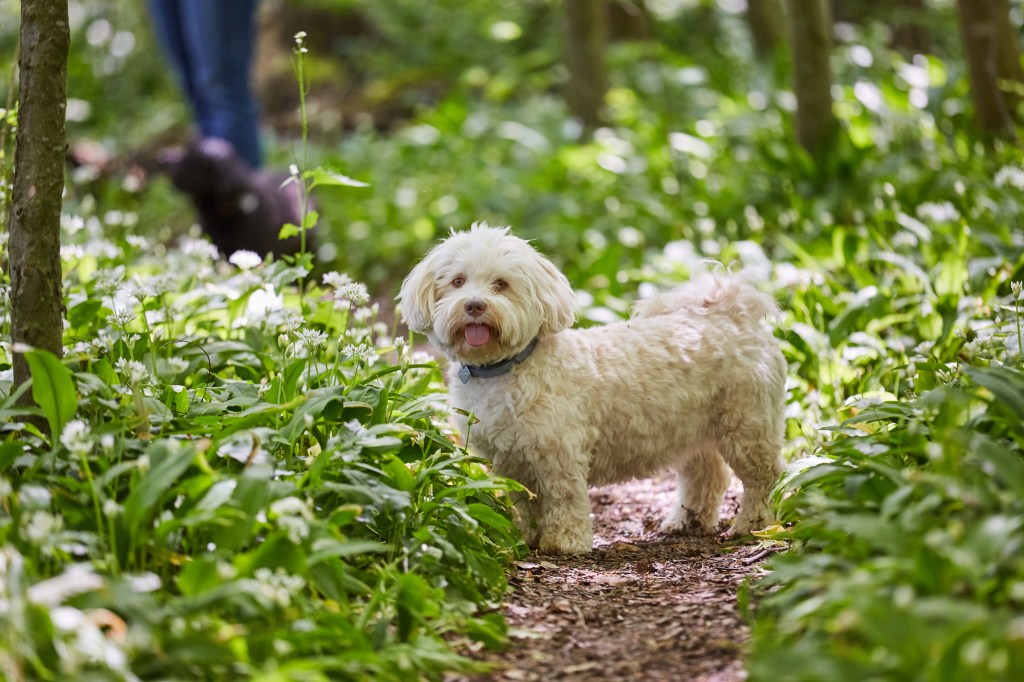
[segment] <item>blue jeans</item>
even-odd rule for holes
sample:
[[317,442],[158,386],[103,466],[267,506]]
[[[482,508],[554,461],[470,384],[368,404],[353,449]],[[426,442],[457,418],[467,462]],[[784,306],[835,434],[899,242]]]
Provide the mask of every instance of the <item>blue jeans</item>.
[[250,65],[254,39],[254,17],[257,0],[148,0],[156,36],[167,53],[189,101],[201,133],[205,137],[219,137],[231,142],[239,156],[255,169],[262,161],[258,128],[259,110],[250,85]]

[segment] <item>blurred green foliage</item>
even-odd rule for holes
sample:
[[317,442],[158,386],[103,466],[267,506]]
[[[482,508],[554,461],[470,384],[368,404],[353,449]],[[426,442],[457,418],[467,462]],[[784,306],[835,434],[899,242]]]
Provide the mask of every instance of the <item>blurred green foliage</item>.
[[[322,263],[368,283],[375,299],[388,303],[409,267],[439,236],[477,220],[510,225],[562,266],[580,293],[584,325],[621,318],[638,294],[682,280],[705,257],[757,271],[787,312],[779,337],[790,364],[787,455],[794,464],[777,491],[782,525],[765,537],[791,546],[752,594],[751,680],[1012,679],[1024,664],[1022,524],[1021,297],[1012,283],[1024,280],[1024,159],[1013,144],[986,149],[975,139],[952,2],[933,2],[921,19],[931,33],[934,54],[910,56],[890,47],[891,27],[870,17],[836,26],[833,94],[842,133],[823,162],[813,162],[793,140],[786,62],[759,63],[752,54],[739,2],[690,0],[650,2],[650,39],[610,44],[609,125],[586,140],[561,101],[561,8],[554,0],[450,2],[267,2],[271,50],[260,77],[271,83],[267,132],[273,165],[293,164],[298,127],[287,79],[291,30],[306,30],[311,44],[308,167],[328,167],[371,186],[317,190]],[[325,370],[345,354],[337,347],[310,364],[267,349],[298,329],[235,326],[252,301],[293,291],[297,273],[277,263],[261,271],[258,283],[190,252],[169,249],[181,286],[136,311],[164,311],[173,348],[131,337],[147,330],[110,322],[118,307],[97,285],[98,274],[167,268],[162,244],[143,254],[127,237],[174,241],[188,229],[188,210],[161,178],[133,185],[126,159],[184,138],[188,117],[150,37],[138,2],[72,2],[71,141],[97,141],[111,167],[82,164],[68,177],[68,226],[83,246],[69,257],[69,337],[106,349],[70,357],[80,398],[76,412],[97,434],[116,434],[118,459],[95,462],[92,477],[133,518],[161,522],[132,539],[121,520],[107,525],[92,509],[98,499],[67,450],[39,435],[0,444],[4,466],[31,466],[38,487],[59,491],[44,509],[62,513],[73,539],[125,570],[155,572],[173,591],[130,594],[124,576],[101,564],[106,593],[83,592],[74,608],[108,607],[153,631],[152,658],[131,659],[140,676],[277,667],[283,677],[426,675],[464,665],[441,644],[441,633],[464,633],[492,645],[503,640],[502,624],[486,610],[501,596],[503,567],[521,549],[504,519],[500,487],[431,420],[439,384],[398,362],[386,376],[366,367]],[[8,574],[24,585],[54,577],[65,567],[24,535],[47,520],[19,484],[17,520],[6,525]],[[49,656],[53,613],[27,605],[6,646],[30,666]],[[289,547],[271,504],[299,495],[308,506],[310,535]],[[153,388],[140,405],[116,388],[124,380],[116,359],[157,363]],[[302,578],[295,605],[254,604],[246,593],[261,568],[264,588]],[[280,472],[252,471],[226,454],[264,445]],[[319,309],[305,321],[309,328],[343,336],[362,329]],[[13,48],[15,21],[2,21],[0,46]],[[50,419],[67,424],[66,405],[51,399]],[[186,436],[186,462],[170,452]],[[190,276],[192,260],[213,268]],[[171,356],[188,365],[169,375]]]

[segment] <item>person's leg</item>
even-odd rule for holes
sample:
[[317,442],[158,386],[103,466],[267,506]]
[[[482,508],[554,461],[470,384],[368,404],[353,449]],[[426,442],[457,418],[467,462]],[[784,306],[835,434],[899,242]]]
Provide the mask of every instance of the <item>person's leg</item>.
[[155,37],[168,58],[193,111],[198,118],[198,112],[195,101],[195,85],[192,76],[192,69],[182,25],[182,8],[179,0],[147,0],[150,15]]
[[250,65],[254,42],[254,25],[257,0],[180,0],[182,33],[190,65],[196,114],[202,134],[207,137],[220,137],[231,142],[239,156],[254,168],[260,166],[262,159],[258,128],[259,111],[250,83]]

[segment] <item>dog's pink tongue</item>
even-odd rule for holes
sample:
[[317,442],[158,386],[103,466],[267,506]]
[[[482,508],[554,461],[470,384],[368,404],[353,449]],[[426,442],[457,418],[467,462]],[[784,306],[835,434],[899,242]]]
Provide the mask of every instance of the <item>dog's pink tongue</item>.
[[489,341],[490,335],[490,330],[488,326],[483,324],[467,324],[464,329],[464,333],[466,341],[470,346],[480,346],[484,345]]

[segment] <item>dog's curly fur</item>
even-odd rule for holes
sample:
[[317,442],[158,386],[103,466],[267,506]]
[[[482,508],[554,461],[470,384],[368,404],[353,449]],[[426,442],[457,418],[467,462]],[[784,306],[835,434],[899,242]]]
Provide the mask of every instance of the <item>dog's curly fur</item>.
[[[544,552],[587,553],[593,548],[588,487],[653,475],[668,468],[678,475],[679,502],[662,525],[667,533],[714,534],[731,467],[744,485],[743,499],[731,532],[744,533],[763,527],[769,520],[769,495],[782,467],[786,364],[766,319],[779,315],[775,302],[734,276],[705,274],[679,288],[638,303],[630,320],[595,328],[574,330],[575,297],[567,278],[529,244],[501,229],[477,223],[468,231],[456,232],[429,252],[406,278],[398,295],[408,327],[426,335],[452,362],[448,373],[451,403],[476,415],[470,446],[493,461],[494,472],[521,482],[536,495],[516,500],[518,523],[528,543]],[[535,338],[540,339],[532,354],[506,374],[489,378],[472,377],[464,385],[457,375],[461,365],[487,365],[516,356]]]

